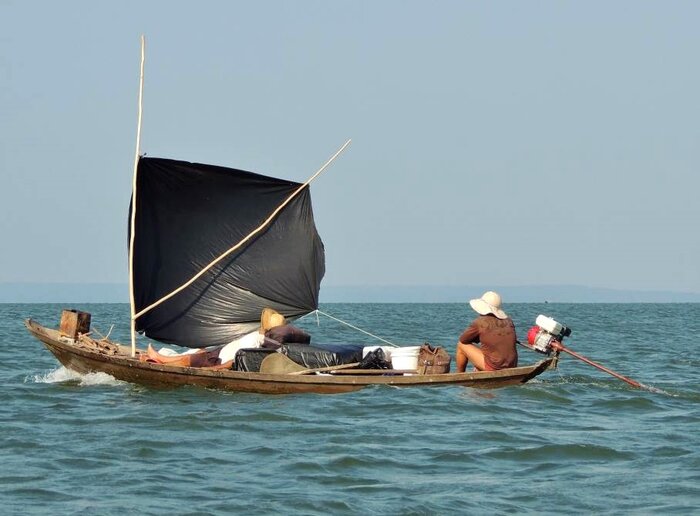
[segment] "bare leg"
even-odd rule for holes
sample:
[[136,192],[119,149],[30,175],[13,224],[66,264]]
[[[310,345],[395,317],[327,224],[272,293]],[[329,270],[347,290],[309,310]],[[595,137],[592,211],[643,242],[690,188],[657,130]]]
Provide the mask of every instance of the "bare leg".
[[486,369],[484,357],[483,353],[480,348],[472,344],[466,344],[459,342],[457,342],[456,357],[457,372],[464,372],[468,363],[471,362],[478,370],[482,371]]

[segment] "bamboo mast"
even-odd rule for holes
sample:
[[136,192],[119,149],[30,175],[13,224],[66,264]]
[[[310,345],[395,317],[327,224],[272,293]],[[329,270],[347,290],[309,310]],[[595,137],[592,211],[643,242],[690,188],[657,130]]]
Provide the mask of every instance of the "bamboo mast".
[[[286,206],[305,188],[325,170],[335,159],[351,142],[350,138],[321,168],[301,185],[284,201],[255,229],[235,245],[223,253],[211,262],[186,282],[150,305],[146,307],[136,314],[133,314],[133,299],[132,302],[132,328],[136,319],[177,294],[189,286],[193,283],[215,265],[233,252],[241,247],[256,235],[265,229],[281,210]],[[134,212],[132,208],[132,219]],[[133,237],[133,228],[132,230],[132,239]]]
[[140,152],[142,116],[145,52],[145,37],[141,34],[141,49],[140,72],[138,106],[138,118],[134,164],[132,187],[132,204],[130,226],[129,257],[129,287],[131,322],[130,320],[131,343],[131,356],[134,357],[136,350],[136,321],[135,308],[134,287],[133,252],[135,237],[135,225],[137,201],[137,173],[140,156]]

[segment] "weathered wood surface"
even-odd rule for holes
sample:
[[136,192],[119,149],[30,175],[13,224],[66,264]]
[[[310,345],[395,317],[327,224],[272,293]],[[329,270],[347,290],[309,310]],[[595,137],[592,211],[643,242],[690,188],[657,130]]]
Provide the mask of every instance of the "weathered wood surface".
[[75,310],[63,310],[61,316],[59,330],[61,334],[74,339],[78,337],[79,334],[88,334],[90,330],[91,314]]

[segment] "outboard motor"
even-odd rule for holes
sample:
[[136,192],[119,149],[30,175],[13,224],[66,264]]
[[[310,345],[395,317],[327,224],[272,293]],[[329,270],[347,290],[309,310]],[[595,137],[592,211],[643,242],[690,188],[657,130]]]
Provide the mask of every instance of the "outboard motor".
[[548,355],[552,352],[554,341],[560,342],[566,337],[571,336],[571,329],[549,317],[544,315],[539,315],[536,319],[536,326],[533,326],[528,332],[528,343],[531,348],[540,353]]

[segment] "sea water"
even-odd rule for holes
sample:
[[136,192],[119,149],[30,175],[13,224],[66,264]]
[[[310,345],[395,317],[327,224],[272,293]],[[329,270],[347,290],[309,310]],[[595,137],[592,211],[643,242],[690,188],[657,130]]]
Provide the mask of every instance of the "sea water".
[[[416,389],[373,387],[354,393],[335,395],[256,395],[192,388],[158,390],[121,382],[103,374],[78,375],[62,367],[22,326],[29,316],[46,325],[57,326],[62,308],[78,308],[92,313],[94,330],[128,343],[128,306],[119,304],[71,306],[40,304],[0,305],[0,514],[574,514],[700,514],[700,304],[507,304],[522,340],[538,314],[548,315],[574,330],[566,346],[649,387],[640,391],[565,354],[557,371],[549,371],[526,385],[493,390],[447,387]],[[321,310],[396,345],[429,342],[453,350],[457,337],[474,315],[466,304],[328,304]],[[386,344],[327,317],[307,317],[296,324],[311,332],[313,341]],[[520,364],[535,362],[542,356],[520,347]]]

